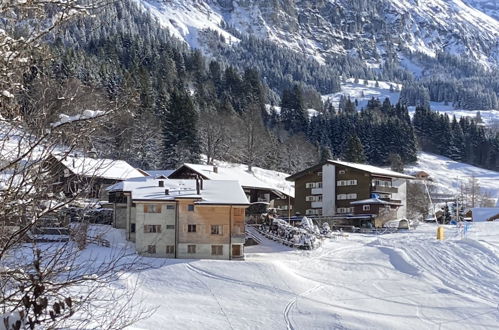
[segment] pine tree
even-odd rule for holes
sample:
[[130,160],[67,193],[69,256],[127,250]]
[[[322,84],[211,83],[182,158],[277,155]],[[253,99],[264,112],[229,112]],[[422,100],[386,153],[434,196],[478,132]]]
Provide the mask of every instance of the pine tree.
[[177,90],[172,93],[166,110],[163,116],[163,142],[165,149],[163,156],[165,168],[175,168],[179,165],[185,162],[199,162],[200,148],[197,132],[197,114],[190,96],[185,91]]
[[286,89],[283,92],[281,104],[281,119],[284,125],[284,128],[294,134],[303,133],[307,133],[308,121],[308,117],[304,107],[304,103],[303,96],[301,88],[296,84],[291,90]]
[[333,159],[333,157],[330,148],[326,147],[327,146],[322,146],[320,149],[320,163],[325,162],[329,160]]
[[347,143],[347,145],[344,153],[343,158],[346,161],[357,163],[364,163],[366,159],[363,146],[358,136],[356,135],[351,135]]

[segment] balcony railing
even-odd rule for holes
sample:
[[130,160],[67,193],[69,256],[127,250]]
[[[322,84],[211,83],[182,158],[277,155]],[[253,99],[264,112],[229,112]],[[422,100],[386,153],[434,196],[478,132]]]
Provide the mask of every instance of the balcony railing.
[[378,185],[372,185],[372,192],[389,193],[398,193],[398,188],[394,187],[390,187]]

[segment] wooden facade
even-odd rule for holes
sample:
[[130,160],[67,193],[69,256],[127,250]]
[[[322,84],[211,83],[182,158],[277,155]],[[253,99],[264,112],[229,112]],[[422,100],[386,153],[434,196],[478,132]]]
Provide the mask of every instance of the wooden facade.
[[[395,218],[405,216],[398,214],[405,212],[406,192],[406,180],[412,177],[381,169],[378,173],[367,170],[376,167],[353,164],[337,161],[328,161],[286,178],[295,182],[295,192],[294,215],[317,216],[362,215],[385,216],[389,214]],[[382,204],[369,206],[359,205],[353,205],[352,202],[363,201],[371,198],[378,198],[382,201],[390,204],[387,211],[387,205]],[[399,212],[402,206],[404,212]]]

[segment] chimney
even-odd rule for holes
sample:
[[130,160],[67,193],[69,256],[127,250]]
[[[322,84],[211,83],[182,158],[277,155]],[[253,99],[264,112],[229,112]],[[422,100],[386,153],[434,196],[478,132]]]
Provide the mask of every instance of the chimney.
[[218,168],[215,164],[213,167],[213,171],[214,173],[218,173]]
[[198,178],[196,178],[196,190],[198,196],[200,193],[200,183]]
[[165,195],[169,195],[169,189],[165,189]]
[[159,183],[159,187],[164,187],[164,181],[163,180],[159,180],[158,183]]

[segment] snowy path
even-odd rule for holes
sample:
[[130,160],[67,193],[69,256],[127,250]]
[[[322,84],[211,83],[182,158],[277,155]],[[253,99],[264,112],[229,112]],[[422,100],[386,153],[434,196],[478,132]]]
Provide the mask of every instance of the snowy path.
[[142,272],[136,276],[142,280],[140,295],[151,305],[159,308],[154,317],[134,325],[131,329],[251,329],[433,329],[499,329],[499,256],[499,223],[482,223],[474,226],[467,240],[457,240],[453,228],[447,228],[448,241],[440,242],[435,240],[435,225],[422,225],[416,232],[388,234],[379,236],[358,234],[350,235],[349,239],[327,241],[321,248],[311,251],[296,251],[261,237],[262,245],[247,247],[245,261],[174,260],[170,261],[148,259],[159,264],[158,268]]

